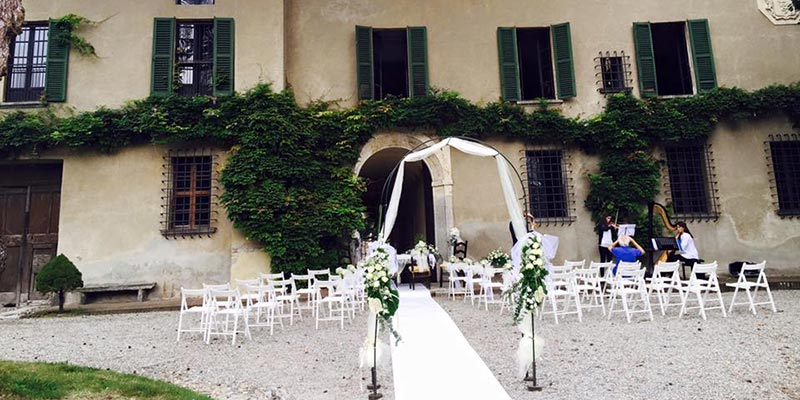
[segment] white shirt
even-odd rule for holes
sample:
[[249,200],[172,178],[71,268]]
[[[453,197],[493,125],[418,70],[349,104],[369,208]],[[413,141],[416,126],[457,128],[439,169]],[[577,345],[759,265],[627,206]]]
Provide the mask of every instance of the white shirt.
[[693,237],[689,234],[684,232],[679,239],[680,250],[676,253],[687,259],[699,259],[698,251],[697,251]]

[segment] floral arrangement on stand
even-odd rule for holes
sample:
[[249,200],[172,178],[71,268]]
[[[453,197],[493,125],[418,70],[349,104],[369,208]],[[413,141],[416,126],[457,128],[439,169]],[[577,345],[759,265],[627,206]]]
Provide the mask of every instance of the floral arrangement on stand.
[[386,346],[377,339],[377,331],[379,327],[381,331],[388,329],[396,341],[400,341],[399,333],[393,328],[392,319],[399,306],[399,294],[391,279],[389,267],[389,255],[384,248],[379,247],[375,252],[362,262],[359,266],[365,269],[365,288],[369,312],[367,338],[360,352],[361,365],[375,366],[384,357],[380,356],[387,351]]
[[513,308],[513,321],[523,335],[520,340],[517,352],[517,367],[518,376],[523,377],[534,360],[534,354],[541,354],[542,340],[534,337],[533,320],[533,315],[535,311],[541,304],[547,294],[545,281],[548,271],[544,267],[545,263],[541,240],[537,235],[531,235],[522,249],[521,254],[519,278],[504,294]]
[[484,260],[486,265],[490,265],[494,268],[503,268],[507,270],[511,270],[512,268],[511,257],[501,249],[499,248],[489,253],[489,254]]
[[429,253],[429,246],[425,241],[421,240],[416,243],[416,244],[409,254],[414,255],[423,255]]

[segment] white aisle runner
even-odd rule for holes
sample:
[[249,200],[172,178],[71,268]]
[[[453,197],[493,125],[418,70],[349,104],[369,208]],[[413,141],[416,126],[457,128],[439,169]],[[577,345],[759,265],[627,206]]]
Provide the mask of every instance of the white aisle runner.
[[395,400],[449,399],[468,400],[504,400],[511,399],[486,365],[470,345],[451,318],[431,297],[429,291],[418,284],[416,291],[400,288],[400,306],[395,318],[397,329],[402,339],[397,346],[392,345],[392,352]]

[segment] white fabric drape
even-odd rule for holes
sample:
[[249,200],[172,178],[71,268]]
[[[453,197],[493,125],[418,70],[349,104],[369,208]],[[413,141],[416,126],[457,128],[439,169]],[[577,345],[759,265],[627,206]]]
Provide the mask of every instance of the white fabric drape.
[[380,235],[382,241],[387,241],[396,221],[402,190],[405,163],[419,161],[427,158],[448,145],[468,154],[483,157],[495,157],[497,168],[507,208],[512,222],[512,226],[517,237],[523,237],[526,233],[525,225],[522,214],[512,182],[509,168],[501,154],[497,151],[484,145],[456,138],[448,138],[434,145],[419,151],[406,155],[399,164],[388,208],[386,212],[385,222]]

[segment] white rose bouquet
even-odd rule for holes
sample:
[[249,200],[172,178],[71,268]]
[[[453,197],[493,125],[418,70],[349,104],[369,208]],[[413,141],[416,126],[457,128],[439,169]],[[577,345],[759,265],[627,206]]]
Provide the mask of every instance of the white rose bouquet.
[[506,291],[505,296],[509,296],[514,307],[513,320],[518,324],[524,314],[523,310],[527,311],[531,313],[541,304],[547,292],[544,279],[548,272],[544,267],[544,255],[540,239],[535,235],[531,235],[527,243],[523,246],[521,257],[520,279]]
[[355,266],[351,264],[348,264],[347,266],[343,268],[341,267],[337,267],[335,271],[338,275],[343,277],[350,274],[355,273],[357,270]]
[[460,240],[460,232],[458,228],[454,227],[450,229],[449,233],[449,237],[448,241],[449,243],[454,245],[456,242]]
[[399,296],[396,288],[392,286],[391,278],[389,275],[389,254],[382,248],[378,248],[366,261],[364,265],[365,269],[365,286],[369,309],[375,314],[382,327],[389,329],[394,337],[399,341],[400,339],[399,334],[392,328],[392,318],[399,306]]
[[486,260],[488,264],[495,268],[507,268],[507,265],[510,265],[511,257],[501,249],[496,249],[489,253],[485,260]]

